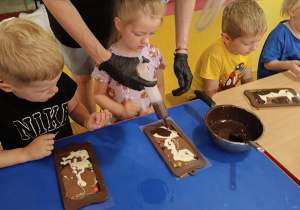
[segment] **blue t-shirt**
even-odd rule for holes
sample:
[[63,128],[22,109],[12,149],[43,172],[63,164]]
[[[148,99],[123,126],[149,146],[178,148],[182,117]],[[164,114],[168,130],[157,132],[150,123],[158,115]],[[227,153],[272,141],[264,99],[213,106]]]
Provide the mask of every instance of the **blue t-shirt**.
[[293,35],[286,25],[282,24],[287,21],[286,20],[279,23],[273,30],[269,35],[263,47],[258,64],[257,79],[259,79],[276,74],[280,72],[286,71],[288,69],[285,69],[278,71],[267,70],[264,66],[264,64],[276,60],[282,61],[291,60],[300,60],[300,40]]

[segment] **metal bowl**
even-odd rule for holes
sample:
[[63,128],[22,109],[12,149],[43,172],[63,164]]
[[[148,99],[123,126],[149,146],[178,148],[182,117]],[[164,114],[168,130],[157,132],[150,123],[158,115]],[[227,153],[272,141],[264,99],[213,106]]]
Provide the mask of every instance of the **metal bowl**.
[[[243,152],[249,150],[251,147],[247,141],[244,141],[244,139],[248,139],[252,143],[256,141],[263,135],[264,131],[264,127],[262,122],[258,116],[254,113],[247,110],[243,108],[232,105],[218,105],[213,107],[206,113],[205,118],[205,122],[207,127],[211,134],[213,143],[219,148],[228,152]],[[238,141],[236,138],[232,138],[238,135]]]

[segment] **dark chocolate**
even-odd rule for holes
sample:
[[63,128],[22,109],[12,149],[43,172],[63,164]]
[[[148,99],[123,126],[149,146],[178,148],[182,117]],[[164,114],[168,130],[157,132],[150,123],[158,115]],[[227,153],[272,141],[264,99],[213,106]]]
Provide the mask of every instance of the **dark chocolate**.
[[218,105],[209,110],[206,115],[205,119],[205,123],[211,133],[211,134],[215,135],[219,138],[227,140],[237,139],[236,136],[245,140],[256,140],[262,135],[263,131],[263,125],[260,119],[253,113],[242,108],[237,107],[233,105]]
[[249,90],[245,90],[244,93],[250,101],[251,105],[257,108],[277,107],[294,106],[298,106],[300,105],[300,101],[298,97],[297,98],[297,93],[294,89],[288,88],[276,88],[272,89],[261,89]]
[[[196,170],[205,166],[205,161],[196,149],[173,121],[167,120],[169,127],[168,129],[165,125],[163,121],[156,124],[147,126],[143,129],[145,133],[157,150],[164,161],[175,176],[181,177],[188,173],[192,175],[196,175]],[[178,156],[175,157],[174,152],[181,157],[178,160]],[[186,157],[183,160],[182,157]],[[170,137],[172,134],[172,138]]]
[[[78,144],[71,144],[67,147],[58,149],[54,151],[54,155],[56,167],[57,174],[60,186],[60,189],[63,202],[64,208],[68,210],[77,209],[90,204],[95,203],[103,202],[108,198],[108,194],[105,185],[97,160],[95,153],[90,142],[85,142]],[[78,163],[84,161],[88,167],[77,167],[71,168],[71,163]],[[88,154],[88,157],[85,156],[81,157],[73,154],[82,152]],[[75,175],[80,173],[79,178]],[[76,171],[74,174],[74,170]]]

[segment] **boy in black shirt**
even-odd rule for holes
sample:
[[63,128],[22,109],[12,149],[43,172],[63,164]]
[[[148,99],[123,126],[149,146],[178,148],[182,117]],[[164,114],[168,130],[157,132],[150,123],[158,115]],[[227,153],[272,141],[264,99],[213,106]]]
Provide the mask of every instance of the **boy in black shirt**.
[[53,148],[54,140],[72,135],[72,132],[69,120],[69,116],[76,122],[91,131],[102,127],[112,115],[106,110],[100,113],[94,113],[90,115],[86,108],[78,102],[77,98],[74,96],[77,86],[75,82],[62,72],[64,64],[63,56],[52,34],[43,30],[40,26],[28,20],[17,18],[12,20],[5,22],[0,25],[0,114],[1,118],[0,123],[0,140],[4,150],[0,151],[0,168],[42,158],[51,154]]

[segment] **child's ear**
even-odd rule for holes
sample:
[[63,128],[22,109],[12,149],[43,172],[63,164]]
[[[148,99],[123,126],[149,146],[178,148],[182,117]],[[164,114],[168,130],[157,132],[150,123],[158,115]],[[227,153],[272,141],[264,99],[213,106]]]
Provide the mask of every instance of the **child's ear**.
[[6,92],[12,92],[13,90],[12,86],[9,84],[4,82],[0,82],[0,89]]
[[295,12],[296,13],[294,10],[290,9],[289,8],[288,12],[291,17],[295,16]]
[[224,42],[225,43],[229,43],[230,39],[229,35],[225,33],[221,33],[221,36]]
[[121,18],[115,17],[114,20],[115,25],[118,31],[121,32],[122,28],[122,23],[120,19]]

